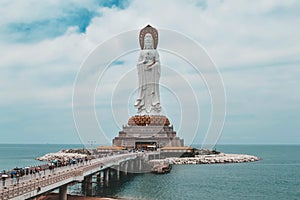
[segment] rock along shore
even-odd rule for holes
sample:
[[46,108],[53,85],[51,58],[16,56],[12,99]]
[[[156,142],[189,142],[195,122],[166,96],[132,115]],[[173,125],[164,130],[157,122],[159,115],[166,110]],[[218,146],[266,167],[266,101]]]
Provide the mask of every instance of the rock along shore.
[[83,159],[88,156],[89,157],[90,157],[90,153],[88,150],[84,149],[70,149],[66,150],[62,150],[58,152],[54,153],[50,153],[43,155],[45,156],[37,157],[36,160],[43,161],[63,160],[78,159]]
[[175,165],[180,165],[185,164],[189,165],[190,164],[213,164],[232,163],[236,163],[253,162],[261,160],[261,158],[255,156],[242,154],[231,154],[219,153],[221,154],[203,155],[197,155],[194,157],[188,157],[178,158],[176,157],[168,158],[169,162]]

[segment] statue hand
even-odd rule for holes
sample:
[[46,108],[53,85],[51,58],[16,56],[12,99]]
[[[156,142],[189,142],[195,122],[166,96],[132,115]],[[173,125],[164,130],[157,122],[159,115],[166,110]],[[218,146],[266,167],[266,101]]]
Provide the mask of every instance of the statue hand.
[[147,65],[148,68],[152,68],[155,63],[155,62],[154,60],[151,64]]

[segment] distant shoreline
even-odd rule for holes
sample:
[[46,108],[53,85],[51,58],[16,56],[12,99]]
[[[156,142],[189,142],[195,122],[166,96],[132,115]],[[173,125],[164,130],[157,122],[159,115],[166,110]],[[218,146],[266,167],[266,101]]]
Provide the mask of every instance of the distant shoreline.
[[[64,143],[0,143],[0,145],[79,145],[83,146],[78,148],[86,147],[90,147],[90,145],[86,145],[79,143],[70,143],[72,144]],[[300,146],[300,144],[218,144],[215,146]],[[93,147],[99,146],[103,146],[112,145],[110,144],[93,144]],[[190,147],[194,147],[199,148],[200,145],[201,147],[201,144],[194,144]]]

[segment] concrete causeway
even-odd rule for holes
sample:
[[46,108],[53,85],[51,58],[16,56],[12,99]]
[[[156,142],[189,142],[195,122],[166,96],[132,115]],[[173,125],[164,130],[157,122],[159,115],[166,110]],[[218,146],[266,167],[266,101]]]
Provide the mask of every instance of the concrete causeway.
[[[42,194],[59,188],[59,200],[67,200],[67,185],[71,183],[78,182],[83,182],[87,187],[87,191],[92,188],[92,175],[102,171],[105,174],[104,179],[109,182],[109,171],[111,167],[114,167],[117,176],[119,176],[121,170],[127,174],[130,161],[135,161],[139,157],[144,157],[147,153],[130,153],[128,154],[123,154],[105,157],[91,160],[91,162],[86,164],[80,164],[73,167],[66,166],[66,167],[57,168],[54,173],[48,172],[44,174],[39,177],[32,177],[28,175],[20,180],[18,184],[9,184],[5,187],[0,189],[0,200],[5,200],[10,199],[15,200],[34,199]],[[137,162],[138,165],[141,162]]]

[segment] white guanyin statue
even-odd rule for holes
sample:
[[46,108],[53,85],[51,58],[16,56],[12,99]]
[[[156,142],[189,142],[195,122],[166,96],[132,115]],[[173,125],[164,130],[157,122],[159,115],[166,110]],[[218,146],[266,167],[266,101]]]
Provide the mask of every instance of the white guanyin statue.
[[139,86],[138,91],[138,96],[134,105],[137,109],[138,115],[159,115],[160,111],[161,111],[159,87],[160,71],[161,66],[160,65],[159,55],[156,49],[157,46],[158,36],[157,30],[149,25],[140,31],[140,40],[141,50],[137,65],[138,75],[138,82]]

